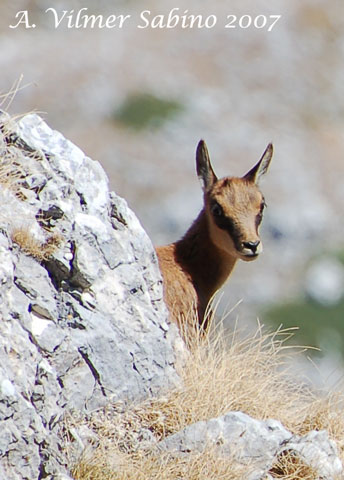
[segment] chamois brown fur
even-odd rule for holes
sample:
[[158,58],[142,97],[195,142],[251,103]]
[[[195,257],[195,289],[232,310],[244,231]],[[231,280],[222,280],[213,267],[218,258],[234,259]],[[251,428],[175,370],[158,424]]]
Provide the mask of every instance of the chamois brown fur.
[[265,203],[264,198],[258,187],[259,178],[266,172],[272,157],[273,147],[269,144],[259,162],[242,178],[228,177],[218,180],[213,170],[205,142],[201,140],[198,145],[196,156],[197,173],[202,184],[204,195],[204,207],[182,239],[176,242],[156,249],[163,278],[164,298],[169,310],[171,320],[177,323],[183,333],[193,327],[195,315],[198,321],[198,326],[206,331],[207,325],[205,315],[209,301],[230,275],[238,259],[249,261],[257,258],[262,249],[258,231],[262,218]]

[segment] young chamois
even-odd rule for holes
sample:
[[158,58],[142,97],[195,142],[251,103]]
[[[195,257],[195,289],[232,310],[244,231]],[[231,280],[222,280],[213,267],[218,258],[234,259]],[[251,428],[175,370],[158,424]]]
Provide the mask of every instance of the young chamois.
[[233,177],[217,178],[212,167],[205,142],[201,140],[198,145],[196,155],[197,173],[204,191],[204,207],[182,239],[174,243],[156,248],[163,279],[164,298],[169,310],[171,320],[177,323],[184,336],[194,325],[196,316],[198,328],[205,331],[208,323],[205,315],[209,301],[230,275],[238,259],[249,261],[256,259],[262,251],[262,245],[258,232],[262,220],[265,204],[264,197],[258,187],[259,178],[266,173],[273,154],[273,145],[269,144],[258,163],[242,178]]

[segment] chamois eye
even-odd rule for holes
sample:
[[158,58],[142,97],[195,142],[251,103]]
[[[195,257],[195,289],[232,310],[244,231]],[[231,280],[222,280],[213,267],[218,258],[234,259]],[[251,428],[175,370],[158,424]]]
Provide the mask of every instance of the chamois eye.
[[211,209],[212,213],[215,217],[221,217],[223,214],[223,210],[221,206],[216,202],[217,203],[214,203]]

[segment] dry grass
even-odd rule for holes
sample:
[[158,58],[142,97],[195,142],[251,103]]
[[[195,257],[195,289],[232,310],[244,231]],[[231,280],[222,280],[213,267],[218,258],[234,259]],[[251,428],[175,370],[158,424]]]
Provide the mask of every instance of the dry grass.
[[0,123],[0,184],[3,188],[11,191],[17,199],[26,201],[25,190],[25,182],[27,177],[30,173],[27,166],[28,165],[27,158],[33,158],[38,160],[41,158],[41,154],[35,151],[27,145],[17,136],[15,122],[22,116],[12,117],[3,112]]
[[98,450],[95,457],[88,460],[83,460],[73,472],[74,479],[93,480],[169,480],[173,479],[188,480],[209,480],[213,479],[220,480],[234,480],[246,478],[249,471],[248,466],[239,465],[231,459],[219,459],[216,455],[211,452],[192,454],[182,458],[176,458],[164,453],[158,457],[153,455],[144,455],[140,456],[126,455],[117,450],[115,453],[111,451],[111,456],[109,460],[109,451],[100,451]]
[[305,464],[294,452],[287,451],[278,456],[276,463],[271,467],[270,473],[273,477],[277,479],[292,480],[318,480],[319,477],[315,469],[310,466]]
[[16,115],[9,115],[7,112],[11,105],[15,97],[20,90],[24,89],[29,85],[22,85],[23,76],[20,76],[13,84],[10,90],[4,94],[0,94],[0,185],[14,193],[17,198],[21,200],[27,200],[23,191],[23,185],[29,172],[25,168],[26,163],[25,158],[31,157],[37,159],[41,159],[41,153],[35,151],[30,147],[21,139],[16,135],[16,123],[19,119],[32,112],[28,112],[24,114]]
[[[266,335],[259,326],[255,336],[243,340],[237,332],[227,336],[221,327],[207,342],[199,339],[195,341],[185,367],[181,373],[184,382],[183,389],[171,393],[164,398],[153,398],[139,404],[126,407],[122,404],[115,404],[92,415],[85,423],[99,438],[98,446],[75,466],[73,473],[75,480],[183,479],[188,480],[246,479],[250,468],[239,464],[232,458],[220,459],[210,451],[202,454],[194,453],[182,458],[173,458],[165,454],[158,456],[148,447],[152,438],[145,440],[148,432],[156,442],[195,422],[220,416],[230,411],[240,410],[258,419],[276,418],[294,433],[302,435],[314,429],[327,429],[331,438],[337,442],[342,460],[344,460],[344,435],[343,394],[323,395],[315,392],[301,381],[296,379],[290,359],[301,352],[290,348],[285,344],[292,332],[282,331]],[[316,480],[315,471],[290,454],[280,456],[271,473],[275,478]]]
[[15,146],[8,144],[7,139],[9,125],[1,125],[0,138],[0,156],[1,160],[0,165],[0,182],[1,186],[13,192],[18,199],[20,196],[21,187],[25,173],[23,168],[18,160],[21,154]]
[[11,236],[12,241],[18,245],[22,251],[40,261],[44,261],[49,259],[57,250],[61,245],[63,241],[62,235],[56,232],[52,233],[46,240],[44,243],[40,241],[31,233],[29,229],[24,227],[13,229]]

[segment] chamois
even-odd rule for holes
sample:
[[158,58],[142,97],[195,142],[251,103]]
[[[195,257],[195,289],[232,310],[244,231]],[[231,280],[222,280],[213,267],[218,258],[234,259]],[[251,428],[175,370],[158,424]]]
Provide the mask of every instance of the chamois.
[[206,314],[209,301],[230,275],[238,259],[249,261],[256,259],[262,251],[262,245],[258,232],[262,220],[265,203],[264,197],[258,187],[259,179],[268,169],[273,153],[273,145],[269,144],[257,164],[243,177],[226,177],[219,180],[213,170],[206,144],[202,139],[197,146],[196,157],[197,174],[201,183],[204,195],[204,206],[200,213],[184,236],[177,242],[156,248],[163,279],[164,299],[169,311],[171,320],[177,323],[183,335],[191,328],[197,327],[201,332],[205,332],[208,324]]

